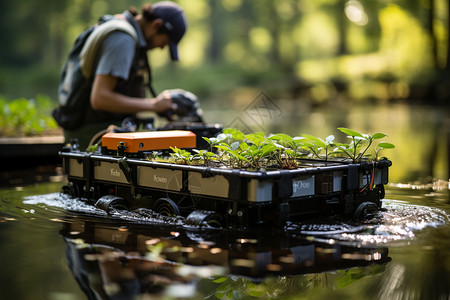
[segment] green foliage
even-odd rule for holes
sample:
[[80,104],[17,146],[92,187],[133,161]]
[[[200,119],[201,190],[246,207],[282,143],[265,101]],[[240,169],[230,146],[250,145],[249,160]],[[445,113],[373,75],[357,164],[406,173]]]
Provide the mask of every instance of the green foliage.
[[169,154],[174,158],[177,163],[184,164],[190,164],[193,158],[193,155],[189,152],[185,150],[177,148],[178,147],[170,147],[170,149],[174,152]]
[[325,154],[324,159],[327,160],[330,155],[336,153],[331,151],[331,148],[335,145],[334,143],[334,139],[335,139],[334,135],[329,135],[325,140],[325,141],[321,138],[306,134],[301,135],[309,140],[309,142],[305,142],[304,145],[308,149],[310,150],[315,157],[321,159],[322,157],[320,152],[325,151]]
[[375,147],[375,151],[376,157],[375,155],[375,160],[378,160],[379,153],[381,150],[388,149],[392,149],[396,146],[390,143],[385,142],[381,142]]
[[[363,134],[353,130],[346,128],[340,127],[337,129],[348,135],[348,137],[352,139],[352,142],[349,144],[337,144],[338,146],[335,150],[336,154],[340,152],[351,158],[355,162],[360,161],[372,144],[374,140],[382,139],[388,135],[383,133],[367,134]],[[376,153],[376,160],[378,157],[378,152],[383,149],[391,149],[395,147],[393,144],[381,143],[378,145],[379,149]],[[362,148],[364,144],[366,144],[365,148]],[[383,148],[383,144],[386,146]],[[363,149],[362,151],[358,149]],[[382,144],[382,146],[379,145]]]
[[28,99],[22,98],[10,100],[0,96],[0,136],[9,136],[13,137],[20,136],[30,136],[43,134],[45,131],[57,128],[57,124],[51,116],[50,112],[53,107],[53,104],[50,98],[39,94],[35,99]]
[[337,288],[343,288],[348,286],[363,278],[376,275],[381,273],[385,271],[385,265],[377,265],[375,264],[364,268],[360,267],[353,268],[345,270],[338,270],[336,273],[340,275],[336,278],[335,283]]
[[198,162],[209,165],[211,161],[230,168],[248,168],[252,169],[269,168],[293,169],[299,167],[299,158],[305,157],[327,161],[331,159],[350,159],[354,162],[358,162],[363,159],[368,160],[372,155],[374,160],[378,160],[380,151],[395,148],[393,144],[386,142],[380,142],[374,148],[374,154],[366,155],[374,142],[387,136],[385,133],[365,134],[346,128],[341,127],[337,129],[347,135],[351,140],[349,144],[335,142],[335,135],[329,135],[325,139],[307,134],[295,137],[282,133],[272,134],[267,136],[263,133],[244,134],[240,130],[233,128],[227,128],[215,138],[202,137],[210,146],[210,151],[193,149],[194,154],[176,147],[171,147],[173,153],[170,154],[176,163],[187,164]]
[[197,153],[193,156],[193,159],[199,159],[197,158],[203,159],[205,165],[208,166],[209,160],[214,157],[215,154],[209,151],[204,150],[200,150],[194,149],[193,151]]

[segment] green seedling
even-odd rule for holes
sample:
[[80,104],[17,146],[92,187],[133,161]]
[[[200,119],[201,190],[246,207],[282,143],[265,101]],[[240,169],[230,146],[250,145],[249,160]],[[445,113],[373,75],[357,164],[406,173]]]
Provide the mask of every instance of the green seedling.
[[[345,154],[351,158],[354,162],[358,162],[365,154],[372,144],[374,140],[382,139],[388,135],[381,133],[376,133],[372,135],[368,134],[363,134],[353,130],[339,126],[338,130],[348,135],[348,137],[352,139],[352,142],[348,145],[344,144],[340,144],[336,151],[339,152],[339,151]],[[360,149],[365,141],[367,144],[363,151],[358,151],[359,147]]]
[[146,153],[146,158],[151,161],[153,161],[159,158],[159,157],[162,153],[157,151],[153,151],[149,153]]
[[227,137],[226,143],[231,144],[236,141],[238,142],[242,142],[245,138],[245,134],[240,131],[240,130],[233,128],[226,128],[228,129],[224,129],[223,132]]
[[280,167],[289,169],[294,168],[298,166],[297,160],[296,159],[301,152],[302,146],[304,146],[304,137],[292,137],[286,134],[280,133],[269,136],[269,139],[273,141],[278,150],[276,153],[275,158]]
[[193,157],[193,159],[194,159],[198,158],[203,160],[205,165],[208,166],[209,164],[209,160],[213,158],[215,155],[214,153],[209,151],[203,150],[194,149],[192,150],[196,153]]
[[212,138],[202,137],[210,146],[210,152],[212,152],[214,151],[214,147],[218,145],[224,140],[227,138],[227,135],[223,133],[220,133],[216,138]]
[[313,155],[320,159],[322,159],[321,152],[324,150],[325,154],[324,158],[326,162],[328,159],[335,152],[331,150],[335,146],[334,139],[335,139],[334,135],[330,135],[324,140],[321,138],[306,134],[302,134],[302,136],[310,140],[308,141],[310,142],[305,142],[304,145],[307,149],[313,153]]
[[178,147],[170,147],[170,149],[174,152],[169,154],[178,162],[182,164],[190,164],[193,158],[193,155],[189,152],[185,150],[177,148]]
[[219,156],[221,161],[226,165],[225,158],[228,158],[229,166],[234,166],[243,167],[243,162],[250,164],[250,162],[247,158],[240,154],[244,151],[245,147],[246,143],[243,143],[235,142],[230,145],[224,142],[217,146],[216,147],[216,148],[221,150],[224,155]]
[[86,152],[95,153],[93,152],[97,151],[99,145],[97,144],[93,144],[95,145],[89,145],[91,146],[87,147]]
[[395,148],[395,145],[390,143],[384,142],[380,142],[375,148],[375,160],[378,161],[379,153],[381,151],[387,149],[391,149]]

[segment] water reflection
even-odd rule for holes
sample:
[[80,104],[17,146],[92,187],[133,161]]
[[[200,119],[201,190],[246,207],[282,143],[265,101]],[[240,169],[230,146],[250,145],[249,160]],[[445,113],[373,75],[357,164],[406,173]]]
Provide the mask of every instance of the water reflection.
[[[387,247],[357,247],[330,240],[317,241],[311,237],[280,232],[266,232],[240,233],[229,231],[190,230],[172,226],[150,225],[143,226],[126,224],[112,224],[75,217],[64,223],[60,233],[64,237],[69,267],[80,286],[90,299],[101,299],[107,296],[114,299],[129,299],[137,295],[162,295],[173,297],[195,297],[201,287],[198,285],[201,279],[207,280],[213,283],[207,294],[221,296],[236,292],[242,295],[263,295],[277,291],[281,294],[294,290],[296,294],[306,290],[318,280],[322,280],[320,276],[303,275],[342,270],[340,276],[327,284],[345,286],[365,276],[371,276],[384,271],[386,263],[390,261]],[[267,285],[268,278],[273,281],[271,285]]]

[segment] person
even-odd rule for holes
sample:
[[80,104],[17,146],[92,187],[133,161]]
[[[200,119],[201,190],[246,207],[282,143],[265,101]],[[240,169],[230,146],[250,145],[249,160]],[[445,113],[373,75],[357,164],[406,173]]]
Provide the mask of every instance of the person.
[[93,135],[112,124],[118,125],[125,118],[140,112],[152,111],[160,114],[175,107],[171,97],[171,93],[167,90],[157,95],[149,84],[153,97],[147,98],[145,90],[145,76],[151,82],[150,69],[147,58],[147,51],[152,49],[168,47],[171,59],[177,62],[179,58],[177,46],[185,33],[187,28],[186,18],[183,9],[178,5],[169,1],[163,1],[152,4],[144,4],[139,15],[135,9],[128,10],[121,14],[113,16],[105,16],[101,24],[93,27],[101,28],[102,24],[114,24],[108,20],[122,21],[131,25],[119,24],[126,29],[113,29],[100,38],[95,34],[97,29],[92,32],[92,40],[99,39],[98,43],[90,41],[90,35],[85,43],[83,50],[77,58],[82,60],[83,53],[95,52],[84,60],[92,60],[89,70],[81,70],[83,74],[87,72],[86,78],[91,80],[81,79],[88,83],[74,88],[72,83],[74,75],[66,75],[71,71],[65,66],[59,90],[59,110],[67,100],[67,92],[64,88],[75,90],[83,89],[89,99],[81,109],[66,109],[64,118],[69,120],[83,110],[83,115],[77,125],[64,126],[62,120],[61,113],[56,109],[53,115],[58,122],[64,129],[65,141],[70,142],[73,138],[77,138],[81,149],[86,147]]

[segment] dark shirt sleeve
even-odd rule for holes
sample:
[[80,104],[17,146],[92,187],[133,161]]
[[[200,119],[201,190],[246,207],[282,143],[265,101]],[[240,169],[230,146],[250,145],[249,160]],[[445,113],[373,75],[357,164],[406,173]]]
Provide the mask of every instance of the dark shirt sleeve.
[[120,31],[115,31],[105,38],[99,48],[98,57],[98,62],[96,70],[96,75],[102,74],[103,75],[109,75],[126,80],[129,78],[129,74],[135,51],[135,40],[127,33]]

